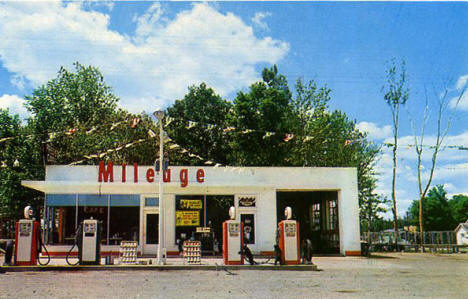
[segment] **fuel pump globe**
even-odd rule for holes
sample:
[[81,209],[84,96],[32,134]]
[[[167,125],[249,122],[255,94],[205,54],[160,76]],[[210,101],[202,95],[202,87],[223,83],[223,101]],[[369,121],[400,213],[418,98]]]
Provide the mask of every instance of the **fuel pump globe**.
[[235,220],[236,218],[236,210],[234,206],[233,206],[231,207],[230,207],[229,211],[229,215],[231,220]]
[[290,220],[292,217],[292,208],[290,207],[286,207],[284,212],[285,216],[286,221],[287,220]]

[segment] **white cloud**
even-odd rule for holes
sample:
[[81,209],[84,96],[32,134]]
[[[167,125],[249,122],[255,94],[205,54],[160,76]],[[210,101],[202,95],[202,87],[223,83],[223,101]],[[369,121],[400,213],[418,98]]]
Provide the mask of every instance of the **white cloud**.
[[260,28],[265,30],[269,30],[268,24],[264,21],[264,19],[271,16],[272,14],[269,12],[257,12],[251,20],[253,24]]
[[456,108],[462,110],[468,110],[468,92],[465,91],[462,95],[460,94],[457,96],[452,98],[449,103],[450,108],[454,109]]
[[99,67],[108,82],[122,99],[122,106],[130,108],[134,111],[145,109],[149,111],[165,106],[186,93],[188,86],[205,82],[224,97],[248,85],[261,77],[255,67],[260,63],[274,64],[281,60],[289,50],[289,44],[269,37],[258,38],[254,35],[253,28],[244,23],[241,18],[231,13],[223,14],[207,3],[195,3],[190,9],[180,12],[171,20],[164,19],[164,13],[159,4],[154,4],[143,14],[134,18],[136,25],[134,34],[116,32],[110,29],[110,14],[84,9],[82,4],[74,2],[48,2],[30,3],[0,2],[0,58],[4,68],[19,78],[35,87],[54,77],[62,64],[69,68],[74,61],[87,65],[93,65]]
[[466,75],[464,75],[460,77],[459,78],[457,81],[456,88],[459,90],[463,89],[466,85],[468,82],[468,74]]
[[361,122],[356,125],[357,129],[368,134],[368,137],[372,139],[384,139],[390,137],[392,134],[392,130],[390,125],[386,125],[382,127],[380,127],[376,124],[371,122],[367,122],[363,121],[364,122]]
[[[468,83],[468,75],[463,75],[465,76],[460,76],[458,80],[457,79],[456,89],[459,93],[458,95],[454,97],[450,100],[449,105],[451,109],[457,108],[461,110],[468,110],[468,92],[466,92],[466,88]],[[465,92],[462,95],[461,92]]]
[[24,119],[28,116],[29,116],[28,112],[24,106],[24,99],[16,95],[11,95],[5,94],[1,96],[0,97],[0,108],[4,109],[8,108],[11,114],[17,114],[21,117],[20,118]]

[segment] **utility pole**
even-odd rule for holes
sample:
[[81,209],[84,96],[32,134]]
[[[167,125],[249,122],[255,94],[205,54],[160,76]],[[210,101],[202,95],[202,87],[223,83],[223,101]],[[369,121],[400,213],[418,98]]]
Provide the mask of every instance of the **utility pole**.
[[159,145],[159,151],[160,155],[159,162],[159,173],[158,177],[159,183],[158,181],[159,189],[159,220],[158,227],[159,225],[158,234],[158,242],[157,261],[159,265],[165,264],[165,259],[161,256],[165,253],[163,253],[163,249],[165,245],[164,234],[164,205],[163,194],[164,196],[163,189],[163,163],[164,151],[163,153],[164,135],[163,125],[164,111],[154,111],[153,115],[158,118],[159,124],[159,134],[160,138]]

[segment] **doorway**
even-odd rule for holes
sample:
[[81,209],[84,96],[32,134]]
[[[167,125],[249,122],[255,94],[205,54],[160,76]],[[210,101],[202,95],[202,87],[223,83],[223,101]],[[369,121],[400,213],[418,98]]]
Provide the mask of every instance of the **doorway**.
[[143,241],[143,254],[156,254],[159,241],[158,239],[159,235],[159,213],[151,211],[144,211],[144,218]]
[[312,242],[314,253],[325,254],[339,254],[339,247],[340,243],[339,238],[338,205],[338,191],[320,191],[306,192],[286,191],[284,192],[277,192],[277,216],[278,222],[284,219],[284,209],[288,206],[292,208],[292,219],[297,220],[300,226],[300,234],[301,240],[308,237]]

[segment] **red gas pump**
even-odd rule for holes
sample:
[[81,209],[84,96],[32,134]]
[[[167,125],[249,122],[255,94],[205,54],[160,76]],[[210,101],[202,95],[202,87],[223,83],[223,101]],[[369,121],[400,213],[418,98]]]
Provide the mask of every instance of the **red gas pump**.
[[[15,240],[14,261],[14,265],[18,266],[37,265],[39,261],[39,254],[42,248],[42,241],[41,236],[40,223],[34,219],[30,219],[34,213],[33,209],[29,206],[24,209],[26,219],[22,219],[16,222],[15,227]],[[49,260],[50,262],[50,255]]]
[[223,222],[223,261],[225,265],[244,265],[244,259],[242,247],[243,247],[243,223],[236,220],[236,212],[234,206],[229,209],[230,220]]
[[290,207],[286,207],[285,214],[286,220],[281,221],[278,225],[278,234],[279,232],[278,244],[281,250],[281,258],[282,264],[291,265],[295,265],[300,264],[300,245],[299,228],[299,224],[296,220],[291,220],[292,215],[292,211]]

